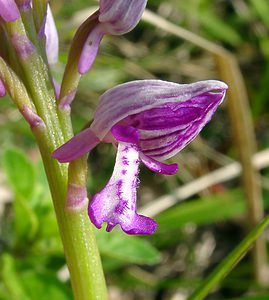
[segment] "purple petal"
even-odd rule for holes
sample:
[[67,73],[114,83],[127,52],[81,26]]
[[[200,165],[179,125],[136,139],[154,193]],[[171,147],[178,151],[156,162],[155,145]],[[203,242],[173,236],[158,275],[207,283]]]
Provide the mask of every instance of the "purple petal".
[[141,161],[145,164],[145,166],[151,170],[151,171],[167,175],[172,175],[178,172],[178,166],[176,163],[172,164],[165,164],[151,158],[152,157],[147,156],[142,153],[140,153],[140,157]]
[[112,127],[111,131],[114,137],[117,141],[125,142],[133,144],[138,144],[139,142],[139,133],[138,129],[134,128],[135,127],[127,126],[116,125]]
[[[177,110],[180,116],[183,113],[187,114],[190,113],[191,119],[185,118],[182,119],[189,121],[185,124],[185,128],[173,131],[173,127],[171,127],[171,133],[166,133],[162,136],[160,135],[156,137],[155,132],[161,132],[161,129],[154,130],[140,131],[141,137],[139,145],[143,153],[158,160],[163,160],[172,157],[193,140],[210,120],[215,112],[223,97],[221,94],[205,93],[185,102],[177,104]],[[190,112],[189,109],[191,107],[195,109]],[[154,113],[154,108],[152,111],[152,116]],[[146,131],[146,136],[142,135]],[[150,136],[151,132],[154,135]]]
[[46,52],[49,64],[54,64],[58,62],[59,42],[58,34],[51,10],[49,5],[48,4],[46,19],[44,31],[46,38]]
[[14,21],[20,17],[20,13],[18,8],[14,0],[0,0],[0,16],[3,20],[7,22],[11,22]]
[[91,31],[84,44],[78,64],[78,70],[81,75],[86,73],[91,67],[96,57],[99,47],[101,41],[105,33],[104,32],[103,28],[102,28],[99,23],[98,25],[94,27]]
[[89,205],[88,211],[91,221],[97,228],[101,228],[103,222],[107,222],[107,231],[111,231],[118,223],[121,226],[122,230],[129,234],[153,234],[157,227],[157,225],[155,221],[147,217],[136,214],[136,197],[137,181],[139,162],[139,153],[137,147],[134,145],[126,143],[119,143],[115,165],[113,173],[109,181],[103,190],[95,195]]
[[130,31],[136,26],[140,19],[145,9],[147,2],[146,0],[104,0],[100,0],[100,12],[99,21],[104,24],[105,24],[106,32],[114,35],[126,33]]
[[221,99],[223,99],[227,86],[225,83],[213,80],[205,81],[189,84],[179,84],[158,80],[144,80],[140,81],[135,81],[119,85],[109,90],[101,96],[100,101],[95,113],[93,122],[91,126],[92,129],[100,139],[103,139],[114,125],[120,122],[127,125],[131,125],[137,127],[133,124],[128,124],[126,117],[146,111],[165,104],[166,103],[173,103],[184,102],[207,92],[215,93],[217,95],[221,95]]
[[6,90],[4,84],[1,80],[0,78],[0,97],[2,97],[6,95]]
[[86,153],[92,150],[100,141],[91,130],[90,128],[87,128],[75,136],[70,140],[66,143],[57,149],[52,153],[52,157],[58,160],[59,162],[63,163],[72,161],[82,156]]

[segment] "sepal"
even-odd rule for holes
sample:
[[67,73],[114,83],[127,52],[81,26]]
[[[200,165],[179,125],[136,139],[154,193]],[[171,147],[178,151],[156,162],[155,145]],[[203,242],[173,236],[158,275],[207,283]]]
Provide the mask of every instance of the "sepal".
[[92,150],[100,141],[91,130],[90,128],[87,128],[75,136],[66,143],[57,149],[52,153],[52,157],[56,159],[60,162],[63,163],[72,161],[80,157],[86,153]]

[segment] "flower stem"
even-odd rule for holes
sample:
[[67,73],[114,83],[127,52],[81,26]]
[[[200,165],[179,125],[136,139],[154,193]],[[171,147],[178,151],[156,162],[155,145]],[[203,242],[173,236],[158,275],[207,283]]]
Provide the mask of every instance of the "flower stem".
[[67,187],[67,170],[66,165],[61,165],[51,158],[51,156],[41,135],[37,132],[34,132],[37,138],[44,163],[52,195],[54,201],[54,205],[65,253],[66,259],[70,274],[72,287],[74,295],[74,299],[81,300],[106,299],[106,288],[99,254],[93,230],[93,226],[89,220],[87,213],[87,205],[77,210],[68,210],[65,206],[65,202]]
[[[53,88],[51,82],[48,68],[43,59],[42,54],[36,46],[29,54],[24,55],[27,48],[17,49],[16,53],[18,61],[25,76],[19,79],[10,70],[3,60],[0,60],[0,67],[3,67],[0,77],[7,85],[10,94],[14,101],[21,110],[26,108],[30,109],[29,118],[33,115],[37,114],[41,124],[33,122],[32,130],[36,138],[41,154],[46,172],[52,196],[58,224],[63,244],[67,265],[69,269],[72,286],[75,300],[92,300],[99,299],[103,300],[107,299],[105,281],[100,258],[92,226],[87,214],[87,203],[74,210],[70,210],[66,209],[66,202],[68,178],[68,169],[66,164],[60,164],[51,157],[52,152],[64,142],[65,143],[69,128],[64,127],[59,120],[57,106]],[[27,38],[24,25],[21,19],[16,20],[18,21],[7,23],[5,30],[11,41],[13,37],[19,36],[22,42],[26,44]],[[72,169],[72,174],[73,178],[84,178],[84,174],[80,172],[86,172],[85,164],[77,162]],[[65,120],[65,123],[70,123],[70,120]],[[68,114],[64,118],[71,118]],[[20,84],[15,86],[16,81]]]

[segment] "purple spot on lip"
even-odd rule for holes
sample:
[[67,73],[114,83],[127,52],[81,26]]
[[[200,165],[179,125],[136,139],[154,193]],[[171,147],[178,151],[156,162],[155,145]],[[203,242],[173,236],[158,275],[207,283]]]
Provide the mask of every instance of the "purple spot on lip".
[[122,214],[127,206],[128,202],[126,201],[122,201],[118,204],[117,205],[114,210],[114,212],[118,214]]
[[119,188],[121,188],[123,183],[122,180],[118,180],[118,182],[116,184],[117,188],[121,189]]
[[127,174],[127,170],[123,170],[121,171],[122,175],[126,175]]
[[116,193],[118,198],[121,200],[122,191],[121,190],[123,184],[122,180],[119,180],[116,184],[117,189],[117,193]]
[[122,164],[125,165],[129,165],[129,162],[127,157],[125,156],[123,156],[122,159]]
[[129,147],[128,146],[124,146],[126,147],[121,151],[126,152],[130,151],[129,150]]

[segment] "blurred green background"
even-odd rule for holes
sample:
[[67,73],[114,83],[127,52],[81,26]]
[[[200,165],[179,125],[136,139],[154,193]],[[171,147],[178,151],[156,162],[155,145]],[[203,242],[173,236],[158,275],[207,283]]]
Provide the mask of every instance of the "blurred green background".
[[[245,199],[242,185],[239,177],[205,187],[187,198],[174,196],[175,203],[169,210],[158,207],[160,197],[171,197],[177,189],[238,159],[237,146],[233,139],[233,126],[224,103],[199,138],[172,160],[180,165],[178,174],[170,177],[152,173],[141,165],[138,205],[142,211],[148,207],[159,210],[156,217],[159,227],[155,235],[148,237],[138,237],[128,236],[116,229],[109,234],[102,230],[95,230],[108,285],[109,299],[121,300],[144,299],[184,300],[199,283],[245,236],[247,219]],[[0,300],[72,299],[69,279],[45,174],[34,139],[28,126],[8,97],[1,99],[0,112]],[[269,148],[269,108],[268,104],[269,90],[269,2],[265,0],[187,0],[148,0],[148,9],[173,23],[226,48],[234,55],[240,65],[247,88],[256,135],[258,151]],[[117,84],[136,79],[156,78],[184,83],[207,79],[220,79],[212,54],[145,21],[141,21],[133,31],[123,36],[117,37],[105,36],[98,56],[91,71],[82,78],[72,112],[75,132],[79,131],[91,118],[99,97],[105,90]],[[82,22],[87,14],[84,10],[97,5],[97,1],[71,0],[51,1],[60,37],[60,53],[59,62],[52,71],[60,82],[67,58],[69,46],[78,24]],[[207,299],[269,299],[268,285],[260,286],[253,278],[251,256],[247,255],[240,263]],[[102,144],[93,150],[89,158],[89,172],[88,190],[91,195],[102,188],[111,175],[114,164],[115,150],[110,145]],[[269,174],[265,164],[262,173],[262,190],[265,210],[269,203]]]

